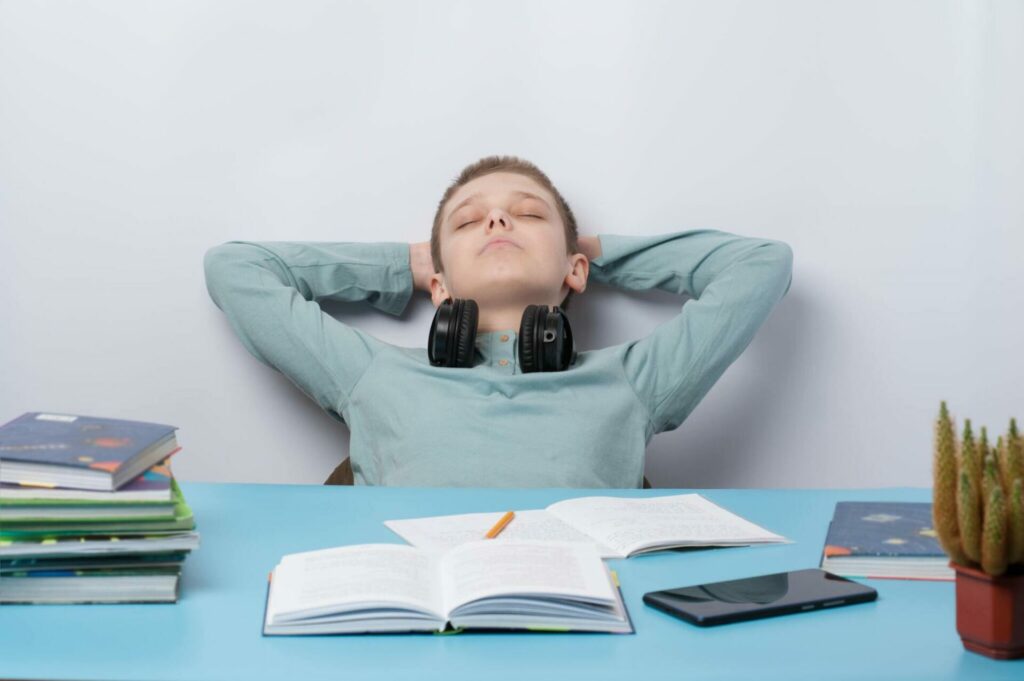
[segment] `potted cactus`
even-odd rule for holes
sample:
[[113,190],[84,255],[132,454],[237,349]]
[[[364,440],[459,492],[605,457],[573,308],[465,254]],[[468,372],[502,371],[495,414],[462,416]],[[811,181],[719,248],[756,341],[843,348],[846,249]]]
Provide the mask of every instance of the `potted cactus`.
[[965,420],[963,432],[958,438],[954,420],[943,401],[935,429],[933,507],[933,519],[938,538],[956,573],[956,605],[957,629],[966,649],[997,659],[1024,658],[1024,441],[1013,418],[1007,433],[991,447],[985,427],[976,439],[969,420]]

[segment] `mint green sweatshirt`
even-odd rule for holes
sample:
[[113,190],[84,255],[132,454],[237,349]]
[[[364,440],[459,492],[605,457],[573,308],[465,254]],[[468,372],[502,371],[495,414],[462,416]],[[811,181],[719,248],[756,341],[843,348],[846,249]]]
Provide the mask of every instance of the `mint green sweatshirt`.
[[792,251],[785,243],[709,230],[695,230],[649,237],[601,235],[602,256],[591,263],[590,279],[628,290],[659,289],[691,297],[680,313],[644,338],[579,354],[576,363],[565,372],[523,374],[518,366],[516,329],[478,334],[473,368],[432,367],[425,348],[406,348],[383,342],[322,312],[319,301],[363,301],[394,316],[403,312],[414,291],[407,243],[230,242],[210,249],[204,261],[208,291],[247,349],[261,361],[281,371],[332,416],[344,421],[351,430],[350,453],[356,484],[404,486],[640,487],[647,444],[656,433],[677,428],[746,346],[791,284]]

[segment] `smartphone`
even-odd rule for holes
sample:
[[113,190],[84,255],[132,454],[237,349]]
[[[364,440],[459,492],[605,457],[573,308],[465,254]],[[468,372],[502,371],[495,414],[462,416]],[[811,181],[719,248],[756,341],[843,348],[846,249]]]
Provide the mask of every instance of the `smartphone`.
[[699,626],[710,626],[873,601],[877,598],[876,590],[852,580],[815,568],[650,592],[642,597],[646,604]]

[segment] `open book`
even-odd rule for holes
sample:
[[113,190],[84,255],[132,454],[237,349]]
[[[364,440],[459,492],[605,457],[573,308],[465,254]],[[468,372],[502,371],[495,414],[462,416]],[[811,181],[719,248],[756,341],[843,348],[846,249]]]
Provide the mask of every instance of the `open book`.
[[364,544],[286,555],[271,573],[263,634],[323,634],[405,632],[437,632],[452,628],[512,629],[632,633],[633,629],[613,577],[594,550],[583,545],[499,542],[487,540],[466,544],[441,554],[397,544]]
[[[542,510],[516,511],[515,517],[494,541],[553,541],[593,546],[604,558],[622,558],[667,548],[706,546],[731,546],[783,542],[787,540],[719,507],[697,493],[669,496],[636,498],[614,497],[584,497],[557,502]],[[385,525],[415,547],[443,552],[464,543],[481,539],[503,514],[503,512],[466,514],[386,521]]]

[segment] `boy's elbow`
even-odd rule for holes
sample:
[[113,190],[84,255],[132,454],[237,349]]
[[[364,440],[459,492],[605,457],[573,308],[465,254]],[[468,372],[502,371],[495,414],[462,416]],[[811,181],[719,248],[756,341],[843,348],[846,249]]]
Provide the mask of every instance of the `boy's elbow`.
[[205,279],[208,291],[215,302],[219,305],[218,293],[225,291],[238,276],[241,268],[255,258],[258,252],[251,252],[255,248],[250,244],[234,242],[228,242],[211,247],[206,251],[203,261]]
[[203,262],[205,278],[208,289],[212,295],[233,260],[231,244],[222,244],[213,247],[207,250],[204,256]]
[[245,264],[258,261],[266,257],[265,251],[252,244],[241,242],[227,242],[209,248],[204,255],[204,272],[208,283],[217,282],[233,269]]
[[780,241],[770,241],[769,246],[778,263],[780,270],[784,270],[787,274],[792,272],[793,254],[792,248],[787,243]]
[[224,247],[228,244],[222,244],[209,248],[206,252],[203,260],[204,270],[208,279],[226,259]]
[[[252,295],[254,288],[265,288],[273,285],[273,277],[285,285],[299,288],[283,264],[276,262],[274,254],[261,244],[253,242],[232,241],[209,248],[204,255],[204,272],[208,292],[215,303],[223,309],[223,303],[240,295]],[[265,284],[263,275],[270,275]]]
[[776,263],[779,280],[784,283],[784,288],[780,297],[784,297],[788,292],[792,282],[793,252],[792,248],[786,243],[781,241],[771,241],[769,246],[773,253]]

